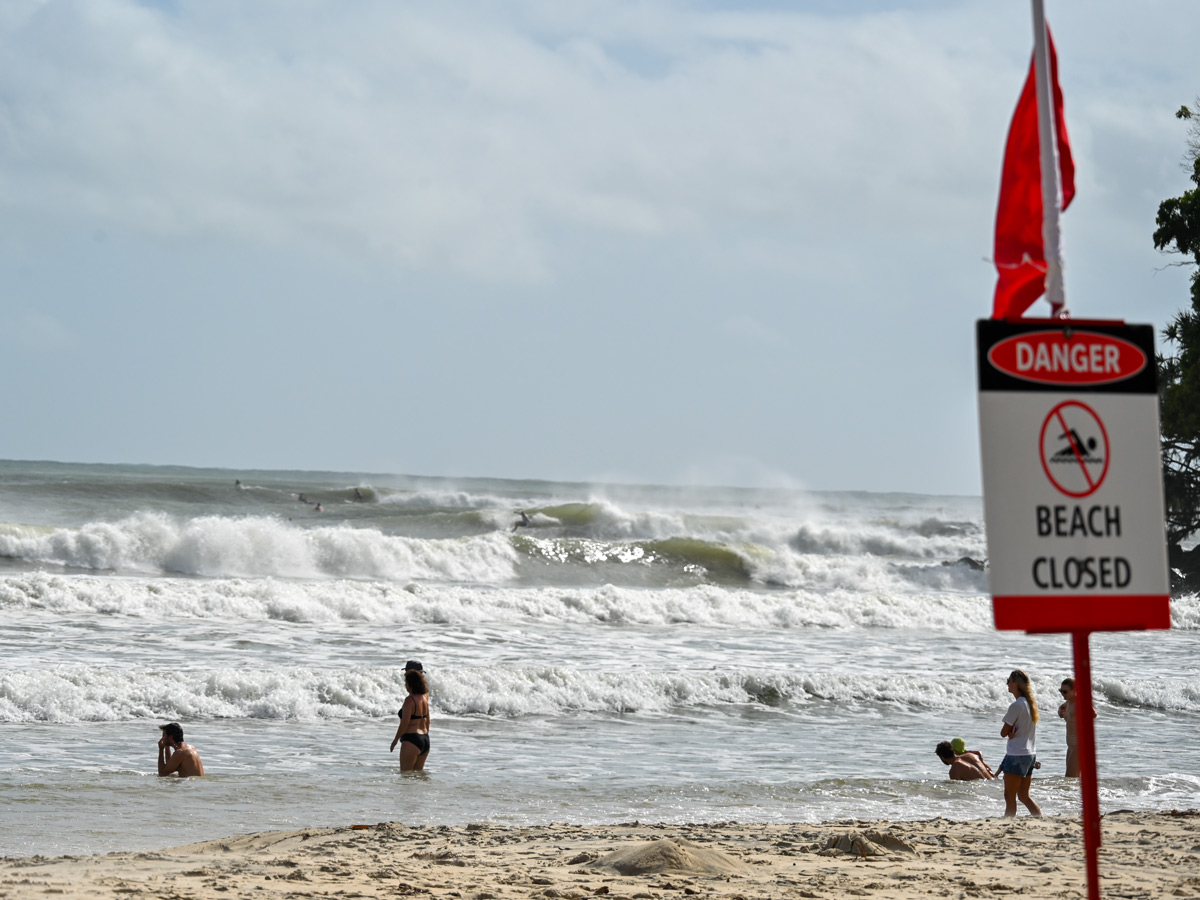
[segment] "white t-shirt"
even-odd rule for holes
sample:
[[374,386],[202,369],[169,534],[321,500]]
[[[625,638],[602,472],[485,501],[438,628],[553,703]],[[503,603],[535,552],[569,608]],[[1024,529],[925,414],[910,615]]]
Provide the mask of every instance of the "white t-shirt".
[[1012,726],[1012,730],[1007,740],[1006,754],[1012,756],[1031,756],[1036,755],[1036,725],[1033,721],[1029,702],[1023,697],[1017,697],[1008,709],[1003,719],[1004,723]]

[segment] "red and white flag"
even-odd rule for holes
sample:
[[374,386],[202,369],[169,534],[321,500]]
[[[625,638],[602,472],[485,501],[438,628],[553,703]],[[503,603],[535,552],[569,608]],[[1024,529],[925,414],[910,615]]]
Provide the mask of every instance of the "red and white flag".
[[[1016,108],[1007,138],[995,230],[994,260],[998,273],[994,302],[993,318],[1019,318],[1045,291],[1046,257],[1043,239],[1043,213],[1039,135],[1034,61],[1030,69]],[[1056,53],[1047,27],[1047,33],[1063,210],[1069,205],[1075,193],[1073,165],[1063,111],[1062,93],[1058,82]]]

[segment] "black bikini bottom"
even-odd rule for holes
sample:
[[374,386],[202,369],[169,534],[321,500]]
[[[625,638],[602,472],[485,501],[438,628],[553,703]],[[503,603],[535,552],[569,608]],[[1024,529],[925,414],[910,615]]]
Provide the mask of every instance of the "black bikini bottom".
[[420,754],[428,753],[430,748],[430,742],[428,734],[414,733],[407,733],[401,736],[401,743],[408,742],[414,745],[418,750]]

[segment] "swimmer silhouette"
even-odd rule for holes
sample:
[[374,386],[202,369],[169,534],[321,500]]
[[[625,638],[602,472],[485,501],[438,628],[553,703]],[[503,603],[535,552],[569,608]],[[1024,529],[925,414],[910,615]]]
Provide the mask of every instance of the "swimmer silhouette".
[[1090,438],[1085,442],[1080,436],[1074,428],[1059,435],[1060,440],[1070,440],[1069,445],[1054,454],[1054,458],[1063,457],[1071,458],[1075,456],[1077,447],[1081,455],[1089,455],[1097,447],[1097,441],[1095,437]]

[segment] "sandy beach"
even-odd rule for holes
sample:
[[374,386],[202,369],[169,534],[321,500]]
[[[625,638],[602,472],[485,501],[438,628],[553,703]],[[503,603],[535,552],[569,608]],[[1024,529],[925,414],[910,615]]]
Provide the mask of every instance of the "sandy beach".
[[[152,896],[174,900],[236,896],[262,898],[431,896],[484,900],[508,898],[666,898],[680,896],[730,898],[881,896],[898,898],[1027,895],[1037,897],[1086,897],[1080,825],[1077,818],[891,821],[780,825],[717,824],[505,827],[485,824],[414,827],[394,823],[260,833],[154,851],[87,856],[8,858],[0,859],[0,898]],[[1200,897],[1200,811],[1116,812],[1103,817],[1102,888],[1105,897]]]

